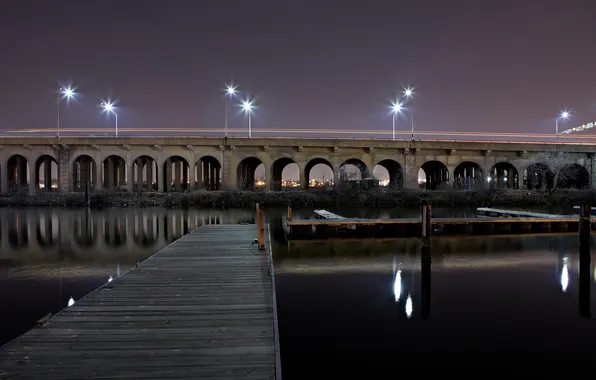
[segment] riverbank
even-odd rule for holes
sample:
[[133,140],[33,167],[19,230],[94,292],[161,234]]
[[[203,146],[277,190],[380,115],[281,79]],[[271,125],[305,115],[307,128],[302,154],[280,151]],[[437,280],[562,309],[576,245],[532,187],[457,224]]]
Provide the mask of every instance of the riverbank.
[[[409,206],[429,202],[434,205],[449,206],[465,205],[474,206],[520,206],[577,205],[583,203],[596,204],[596,190],[566,190],[544,191],[511,190],[453,191],[437,191],[374,189],[373,190],[331,191],[282,191],[278,192],[260,191],[199,191],[188,193],[159,193],[155,192],[133,193],[113,193],[103,192],[91,194],[90,201],[92,208],[121,207],[156,207],[179,208],[184,207],[207,208],[252,208],[258,202],[265,207],[284,207],[290,204],[293,208],[326,207],[372,207],[370,208]],[[29,206],[48,207],[85,207],[84,193],[52,193],[35,196],[20,195],[0,196],[0,207],[25,207]]]

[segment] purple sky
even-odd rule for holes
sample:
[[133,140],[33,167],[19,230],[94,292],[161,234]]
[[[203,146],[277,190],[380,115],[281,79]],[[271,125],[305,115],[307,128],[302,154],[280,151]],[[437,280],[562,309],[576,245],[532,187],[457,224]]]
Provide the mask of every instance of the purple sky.
[[[418,130],[552,132],[556,115],[565,106],[574,109],[573,125],[596,119],[596,77],[595,72],[596,4],[595,0],[509,0],[495,1],[455,0],[381,1],[305,0],[299,1],[257,0],[248,2],[225,0],[158,1],[154,0],[51,1],[3,0],[0,15],[0,127],[5,128],[52,128],[55,124],[55,91],[58,83],[74,82],[83,96],[62,115],[63,127],[96,127],[113,125],[99,115],[98,104],[103,95],[119,99],[121,127],[223,127],[223,85],[232,79],[257,100],[259,107],[252,122],[255,128],[326,128],[390,130],[392,124],[385,107],[404,85],[416,85],[417,95],[412,104]],[[246,126],[240,115],[229,122],[231,127]],[[402,120],[403,129],[410,122]]]

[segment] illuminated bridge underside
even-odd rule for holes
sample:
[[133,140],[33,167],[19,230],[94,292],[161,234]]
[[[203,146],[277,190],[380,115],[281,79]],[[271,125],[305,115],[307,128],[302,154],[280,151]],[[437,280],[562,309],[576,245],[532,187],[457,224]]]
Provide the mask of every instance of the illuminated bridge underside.
[[[250,189],[261,185],[271,190],[281,190],[283,181],[282,172],[289,165],[298,166],[300,188],[307,188],[311,175],[310,170],[317,164],[328,166],[336,182],[340,177],[340,168],[350,164],[356,166],[361,178],[370,176],[376,166],[381,167],[389,174],[388,186],[395,188],[453,189],[472,190],[485,187],[520,189],[589,188],[593,186],[596,173],[594,162],[595,146],[582,144],[512,143],[457,141],[395,141],[383,140],[283,138],[168,138],[164,137],[108,138],[82,137],[78,138],[0,137],[0,193],[21,191],[33,194],[43,191],[67,192],[105,189],[130,192],[143,191],[173,192],[230,188]],[[264,178],[255,178],[255,169],[264,166]]]

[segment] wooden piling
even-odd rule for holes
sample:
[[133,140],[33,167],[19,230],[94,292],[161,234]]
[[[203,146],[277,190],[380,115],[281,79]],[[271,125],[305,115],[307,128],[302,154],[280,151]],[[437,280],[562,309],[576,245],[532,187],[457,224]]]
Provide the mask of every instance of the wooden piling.
[[421,239],[421,247],[430,247],[430,240],[432,233],[432,219],[431,215],[432,213],[430,204],[425,204],[421,206],[421,224],[422,228]]
[[581,244],[580,246],[579,269],[579,313],[582,318],[591,318],[590,294],[590,290],[592,279],[590,246]]
[[293,211],[291,207],[292,206],[288,206],[287,211],[287,220],[291,221],[293,216]]
[[430,314],[431,304],[431,260],[430,247],[422,247],[421,268],[421,316],[422,320],[427,320]]
[[261,250],[265,250],[265,243],[264,224],[264,220],[262,210],[259,205],[259,203],[256,203],[256,218],[258,233],[258,249]]
[[589,246],[591,241],[591,205],[586,203],[581,205],[580,209],[579,226],[579,231],[580,245],[584,245]]

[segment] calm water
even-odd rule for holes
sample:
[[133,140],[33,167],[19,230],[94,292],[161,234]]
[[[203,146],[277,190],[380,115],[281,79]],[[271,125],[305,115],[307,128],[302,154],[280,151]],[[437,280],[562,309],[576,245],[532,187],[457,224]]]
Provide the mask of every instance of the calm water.
[[[282,360],[284,379],[318,378],[353,374],[357,371],[382,374],[424,373],[425,368],[452,371],[447,373],[467,374],[504,369],[513,374],[523,367],[531,374],[556,371],[569,374],[589,368],[596,352],[596,326],[591,315],[595,293],[596,270],[593,263],[580,262],[577,236],[538,236],[499,238],[443,238],[433,241],[432,264],[422,263],[417,241],[413,239],[285,242],[274,228],[273,254],[275,259]],[[79,210],[38,209],[0,209],[0,303],[2,307],[1,342],[6,342],[29,328],[44,315],[64,308],[72,296],[75,301],[109,280],[117,277],[170,242],[203,223],[254,223],[254,217],[251,211],[193,211],[153,209],[116,209],[90,213]],[[414,216],[416,210],[342,210],[341,214],[353,216]],[[471,210],[434,209],[439,216],[464,215]],[[276,226],[282,211],[269,211],[265,216]],[[294,212],[297,218],[309,212]]]

